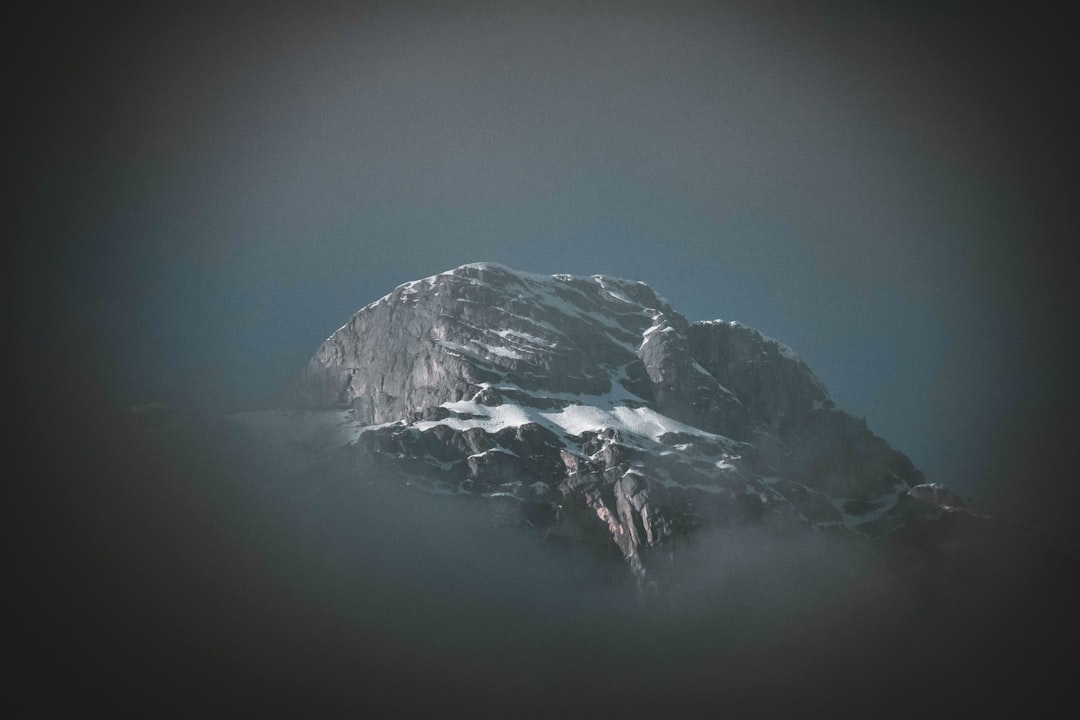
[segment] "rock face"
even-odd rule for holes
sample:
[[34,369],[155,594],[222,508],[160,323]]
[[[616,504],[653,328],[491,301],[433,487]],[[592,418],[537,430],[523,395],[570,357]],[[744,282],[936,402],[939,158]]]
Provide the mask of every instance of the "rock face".
[[525,523],[548,535],[584,541],[601,552],[618,553],[638,579],[648,578],[656,559],[700,526],[767,522],[855,536],[878,537],[920,513],[943,512],[940,492],[926,493],[923,476],[906,457],[871,432],[865,423],[835,408],[824,385],[788,347],[736,322],[689,322],[646,284],[608,277],[538,276],[491,264],[473,264],[403,285],[358,312],[318,348],[294,387],[297,411],[239,417],[252,429],[303,423],[333,427],[334,451],[321,457],[366,476],[411,484],[433,493],[474,495],[489,499],[507,521]]

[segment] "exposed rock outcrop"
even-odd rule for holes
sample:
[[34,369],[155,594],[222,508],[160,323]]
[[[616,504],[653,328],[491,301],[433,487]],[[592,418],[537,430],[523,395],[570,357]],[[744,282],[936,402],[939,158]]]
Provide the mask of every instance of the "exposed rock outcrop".
[[318,349],[295,385],[295,398],[306,413],[340,413],[344,440],[337,460],[368,476],[405,482],[436,493],[469,494],[517,502],[523,521],[548,533],[606,538],[640,579],[646,575],[654,552],[705,523],[782,522],[841,533],[881,534],[909,488],[925,481],[909,459],[873,434],[864,422],[836,409],[823,384],[788,347],[736,322],[689,322],[646,284],[608,277],[538,276],[491,264],[472,264],[402,286],[359,311]]

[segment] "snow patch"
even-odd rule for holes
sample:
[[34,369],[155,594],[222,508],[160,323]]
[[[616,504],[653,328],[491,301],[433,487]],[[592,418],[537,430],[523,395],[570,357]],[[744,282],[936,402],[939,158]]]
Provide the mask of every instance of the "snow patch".
[[507,340],[512,339],[522,341],[549,348],[554,346],[551,343],[535,335],[520,331],[511,329],[505,329],[495,332],[500,337]]
[[733,443],[729,438],[709,433],[677,421],[646,407],[632,407],[611,402],[608,396],[573,396],[584,404],[574,403],[557,410],[545,410],[508,403],[496,406],[489,406],[468,400],[446,403],[441,406],[459,416],[418,422],[411,426],[423,432],[442,424],[458,431],[480,428],[488,433],[496,433],[503,429],[533,423],[544,427],[565,438],[606,429],[615,429],[630,441],[635,437],[659,443],[661,436],[671,433],[697,436],[727,445]]
[[471,340],[472,344],[482,348],[491,355],[516,360],[528,360],[526,356],[510,348],[499,346],[490,345],[476,340]]

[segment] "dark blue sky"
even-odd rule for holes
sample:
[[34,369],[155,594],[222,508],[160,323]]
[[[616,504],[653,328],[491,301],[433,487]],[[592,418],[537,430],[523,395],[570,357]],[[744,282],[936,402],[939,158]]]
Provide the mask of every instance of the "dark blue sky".
[[1076,234],[1074,121],[1077,116],[1068,19],[1050,6],[1036,13],[936,3],[831,3],[795,10],[783,3],[476,3],[441,10],[410,3],[105,7],[25,11],[11,23],[8,50],[18,117],[13,146],[18,267],[12,304],[26,338],[15,361],[76,378],[116,404],[159,399],[223,410],[272,404],[317,345],[360,307],[401,283],[471,261],[488,260],[535,272],[604,273],[647,281],[690,319],[735,318],[791,345],[822,377],[839,403],[913,458],[929,477],[991,502],[1058,506],[1055,528],[1071,519],[1076,490],[1063,481],[1077,357],[1064,247]]

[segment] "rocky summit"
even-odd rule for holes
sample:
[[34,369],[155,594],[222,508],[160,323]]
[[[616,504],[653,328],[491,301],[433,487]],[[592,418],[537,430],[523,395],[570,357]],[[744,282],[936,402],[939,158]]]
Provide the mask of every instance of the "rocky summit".
[[874,539],[918,518],[948,511],[947,492],[927,486],[921,472],[858,419],[836,408],[822,382],[789,347],[735,321],[688,321],[647,284],[605,276],[535,275],[481,262],[408,283],[361,309],[317,349],[293,387],[294,409],[237,414],[279,473],[304,473],[319,463],[347,469],[360,477],[407,485],[435,494],[473,496],[487,500],[501,521],[531,526],[548,537],[571,539],[620,558],[640,582],[680,542],[702,528],[759,524]]
[[[15,549],[34,563],[15,588],[39,588],[29,609],[94,676],[70,696],[80,709],[98,686],[140,714],[390,717],[859,717],[1076,717],[1074,649],[1079,641],[1080,565],[1075,550],[1047,533],[978,512],[946,486],[926,481],[907,458],[833,403],[821,381],[790,348],[728,319],[690,322],[646,284],[602,276],[542,276],[476,263],[401,286],[357,312],[321,345],[290,387],[291,401],[276,409],[221,415],[151,402],[94,422],[72,423],[72,412],[52,413],[41,441],[65,438],[64,453],[50,453],[78,502],[56,503],[55,484],[40,483],[42,511]],[[80,541],[40,562],[33,555],[74,530]],[[21,646],[44,656],[55,647],[31,634]],[[71,617],[97,618],[72,641]]]

